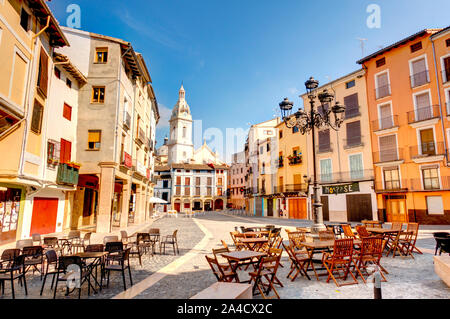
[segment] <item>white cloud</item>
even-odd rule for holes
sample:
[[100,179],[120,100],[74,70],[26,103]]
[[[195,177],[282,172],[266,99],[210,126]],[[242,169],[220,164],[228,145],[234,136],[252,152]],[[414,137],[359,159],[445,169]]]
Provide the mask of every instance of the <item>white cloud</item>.
[[163,129],[169,127],[169,122],[171,115],[172,110],[164,105],[162,104],[158,104],[158,106],[160,117],[159,121],[157,125],[157,129]]

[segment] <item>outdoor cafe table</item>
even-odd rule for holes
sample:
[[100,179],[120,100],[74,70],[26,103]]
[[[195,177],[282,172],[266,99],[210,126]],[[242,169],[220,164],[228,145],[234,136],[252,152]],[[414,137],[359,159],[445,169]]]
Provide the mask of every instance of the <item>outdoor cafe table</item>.
[[[94,281],[95,283],[100,289],[101,291],[102,287],[101,284],[98,282],[96,273],[94,276],[93,270],[97,268],[99,266],[101,266],[101,270],[103,273],[104,257],[109,254],[107,253],[109,252],[81,252],[83,253],[78,253],[71,255],[73,256],[77,256],[81,258],[83,260],[93,259],[93,261],[88,264],[87,265],[86,269],[89,275]],[[95,294],[97,291],[93,285],[89,282],[89,285],[93,288]]]
[[240,242],[246,245],[246,247],[250,250],[254,251],[258,251],[264,244],[268,242],[268,238],[258,237],[254,237],[256,238],[244,238],[240,239]]
[[260,237],[266,235],[270,234],[269,233],[269,231],[249,231],[251,232],[246,232],[244,233],[246,237]]
[[[242,250],[238,251],[234,251],[221,254],[223,257],[229,260],[231,267],[233,272],[237,272],[236,271],[239,266],[246,265],[255,264],[259,263],[260,259],[268,254],[265,254],[267,253],[248,250]],[[255,262],[254,259],[258,259]]]

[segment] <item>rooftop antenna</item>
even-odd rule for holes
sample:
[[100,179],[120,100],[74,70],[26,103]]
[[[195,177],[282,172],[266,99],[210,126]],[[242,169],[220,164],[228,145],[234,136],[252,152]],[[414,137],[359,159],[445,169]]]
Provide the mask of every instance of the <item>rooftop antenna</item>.
[[368,40],[365,38],[358,38],[356,39],[360,41],[360,42],[362,54],[362,57],[364,57],[364,48],[365,44],[364,42]]

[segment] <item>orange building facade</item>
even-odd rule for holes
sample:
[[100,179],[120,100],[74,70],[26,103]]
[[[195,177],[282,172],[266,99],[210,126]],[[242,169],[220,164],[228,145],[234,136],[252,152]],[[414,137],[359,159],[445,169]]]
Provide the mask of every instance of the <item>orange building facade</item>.
[[449,162],[450,116],[450,28],[440,29],[425,29],[394,44],[380,50],[358,61],[366,71],[367,94],[375,179],[375,190],[377,195],[378,219],[385,221],[418,222],[422,224],[450,224],[450,166]]

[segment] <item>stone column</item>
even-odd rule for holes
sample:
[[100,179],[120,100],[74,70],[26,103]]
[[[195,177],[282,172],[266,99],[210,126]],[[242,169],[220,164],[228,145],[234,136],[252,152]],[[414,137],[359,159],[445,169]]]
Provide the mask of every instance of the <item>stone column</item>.
[[134,224],[136,225],[141,224],[143,220],[142,215],[142,211],[145,209],[142,204],[142,197],[144,196],[143,192],[143,188],[141,184],[137,184],[136,191],[136,200],[135,211]]
[[120,228],[122,229],[127,227],[128,225],[128,221],[129,207],[131,191],[131,183],[128,181],[124,180],[123,182],[122,203],[122,207],[120,221]]
[[111,209],[112,201],[114,194],[115,170],[115,163],[107,163],[103,162],[98,164],[101,168],[100,177],[99,194],[96,233],[109,233],[111,229]]

